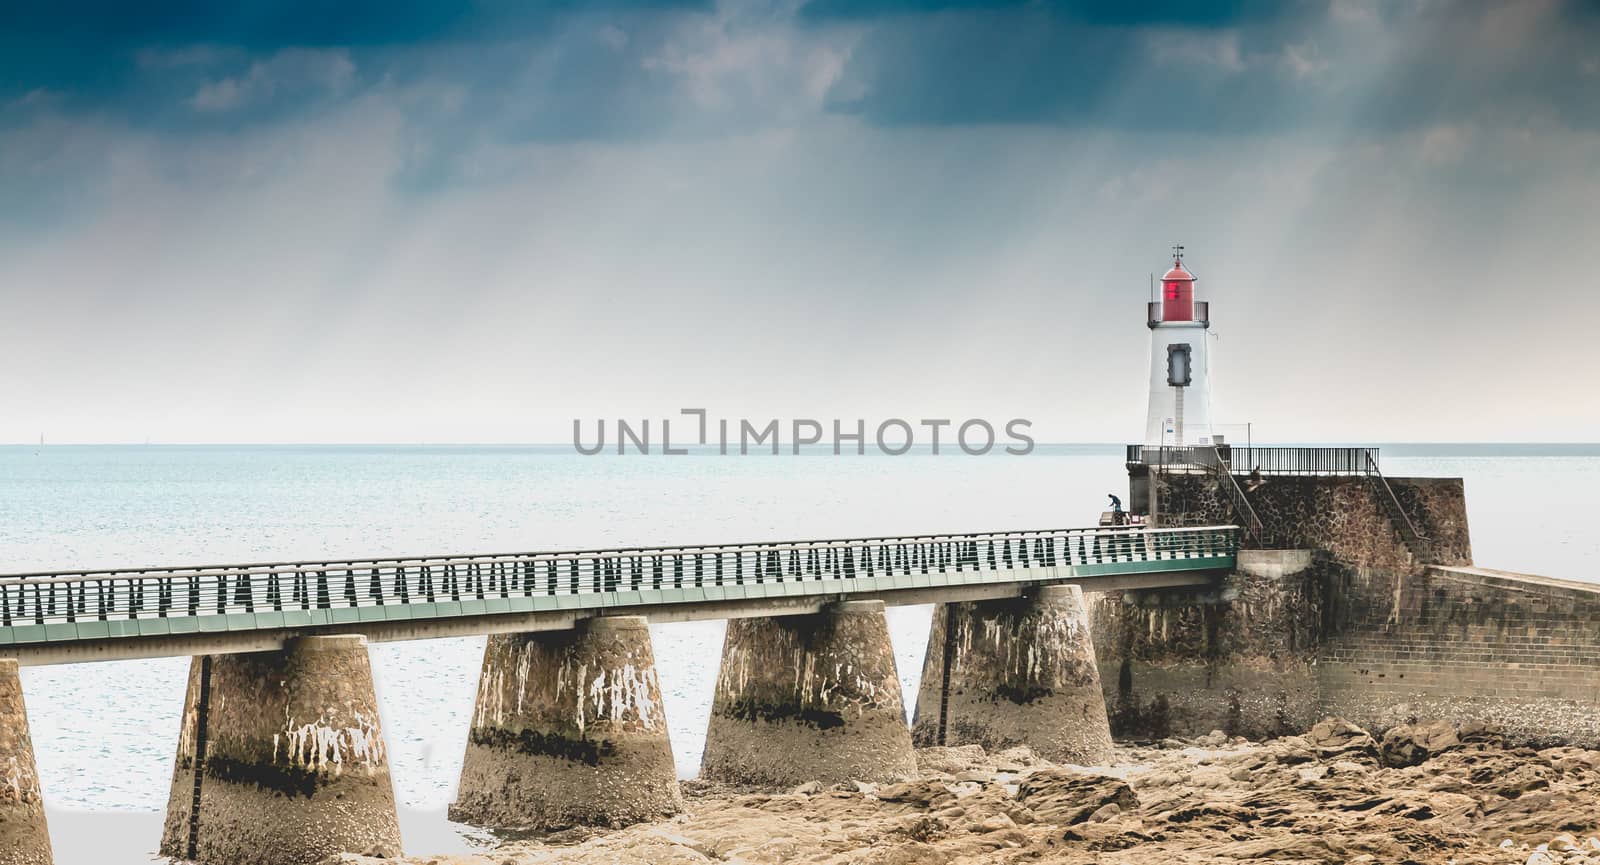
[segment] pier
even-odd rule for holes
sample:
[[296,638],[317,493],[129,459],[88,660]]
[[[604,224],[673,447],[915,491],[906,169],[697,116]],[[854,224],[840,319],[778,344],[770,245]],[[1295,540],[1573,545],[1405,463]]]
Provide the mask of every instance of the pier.
[[1233,526],[1171,529],[1076,529],[571,551],[42,572],[0,575],[0,652],[27,665],[277,649],[294,636],[353,633],[378,641],[568,629],[594,615],[630,614],[661,622],[815,613],[830,602],[874,599],[892,605],[1015,597],[1036,583],[1073,582],[1095,591],[1205,584],[1233,566],[1239,539]]
[[[394,794],[367,654],[368,641],[490,634],[453,818],[489,828],[554,829],[577,825],[617,826],[674,814],[682,807],[647,624],[730,618],[702,769],[704,776],[774,787],[810,780],[898,780],[915,775],[915,758],[883,610],[890,604],[998,604],[1028,618],[1031,629],[1015,650],[1036,649],[1069,670],[1094,669],[1083,593],[1214,587],[1238,566],[1239,531],[1230,525],[1169,528],[1113,527],[711,545],[0,574],[0,694],[8,755],[20,768],[0,821],[0,865],[49,863],[47,837],[17,666],[193,655],[161,853],[212,865],[305,865],[346,850],[393,858],[401,849]],[[1021,691],[1007,728],[1011,735],[1055,737],[1057,702]],[[1099,709],[1079,712],[1072,741],[1110,743],[1109,717]],[[965,664],[964,649],[945,660]]]

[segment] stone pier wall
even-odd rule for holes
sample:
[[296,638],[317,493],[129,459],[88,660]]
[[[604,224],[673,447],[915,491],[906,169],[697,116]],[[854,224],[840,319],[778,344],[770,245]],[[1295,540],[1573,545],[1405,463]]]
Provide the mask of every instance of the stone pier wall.
[[806,782],[897,781],[916,776],[915,759],[882,601],[844,601],[813,615],[729,620],[701,766],[701,776],[733,783],[780,788]]
[[450,808],[451,819],[478,826],[551,830],[576,825],[620,826],[677,814],[682,805],[648,627],[643,616],[609,616],[586,620],[573,630],[490,636],[486,646],[478,693],[456,801]]
[[[1291,554],[1243,551],[1239,569],[1214,592],[1164,590],[1097,597],[1090,617],[1114,734],[1139,739],[1203,733],[1213,728],[1255,738],[1303,728],[1322,714],[1342,715],[1374,730],[1429,717],[1501,723],[1515,742],[1600,745],[1600,586],[1474,568],[1461,479],[1389,478],[1397,500],[1427,540],[1420,558],[1407,547],[1371,480],[1359,477],[1270,477],[1249,499],[1279,547],[1303,551],[1294,567],[1264,566],[1263,556]],[[1164,475],[1151,488],[1162,525],[1231,523],[1235,518],[1209,475]]]
[[17,660],[0,658],[0,865],[51,865],[52,853],[43,801],[25,708]]
[[401,853],[399,827],[365,638],[352,635],[297,638],[281,651],[196,657],[192,663],[161,849],[163,855],[214,865],[309,865],[339,852],[394,858]]
[[939,605],[933,615],[913,727],[913,742],[920,746],[978,744],[991,752],[1026,744],[1037,754],[1056,762],[1096,765],[1110,758],[1113,747],[1104,699],[1087,621],[1085,596],[1077,585],[1042,586],[1027,598]]
[[1244,551],[1240,555],[1239,570],[1214,589],[1158,590],[1099,596],[1092,608],[1091,629],[1113,733],[1120,738],[1143,739],[1200,735],[1216,729],[1253,738],[1266,738],[1306,729],[1319,718],[1316,664],[1322,613],[1319,571],[1308,551]]
[[[1423,563],[1414,561],[1388,515],[1372,482],[1363,477],[1319,476],[1269,476],[1258,490],[1246,494],[1254,510],[1273,535],[1273,548],[1317,550],[1345,566],[1393,573],[1415,570]],[[1458,478],[1388,478],[1396,498],[1421,533],[1431,538],[1433,564],[1466,564],[1472,563],[1463,481]],[[1217,481],[1209,474],[1163,474],[1154,485],[1155,506],[1161,526],[1230,524],[1237,520],[1228,503],[1220,496]]]
[[1392,605],[1377,605],[1367,619],[1347,622],[1327,640],[1320,659],[1319,678],[1324,709],[1375,730],[1430,717],[1501,724],[1513,740],[1538,745],[1567,743],[1600,748],[1600,586],[1475,568],[1430,567],[1400,583]]

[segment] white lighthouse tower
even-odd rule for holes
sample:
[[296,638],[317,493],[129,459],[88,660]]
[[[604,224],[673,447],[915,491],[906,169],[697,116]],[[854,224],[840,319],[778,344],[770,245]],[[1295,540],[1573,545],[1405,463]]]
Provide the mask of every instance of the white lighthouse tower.
[[1183,265],[1183,246],[1174,246],[1174,261],[1171,269],[1161,278],[1161,300],[1148,304],[1147,323],[1152,335],[1150,386],[1145,443],[1149,446],[1192,446],[1213,444],[1209,399],[1210,391],[1207,334],[1209,326],[1208,303],[1195,301],[1194,284],[1197,278]]

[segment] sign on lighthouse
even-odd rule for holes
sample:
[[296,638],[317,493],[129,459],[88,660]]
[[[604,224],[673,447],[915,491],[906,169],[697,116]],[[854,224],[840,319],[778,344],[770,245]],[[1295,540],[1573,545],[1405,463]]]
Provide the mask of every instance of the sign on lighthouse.
[[1194,287],[1197,278],[1183,265],[1183,246],[1174,246],[1174,265],[1161,277],[1161,300],[1148,304],[1147,323],[1152,335],[1150,387],[1145,443],[1152,446],[1189,446],[1213,444],[1211,425],[1207,333],[1209,326],[1208,303],[1195,300]]

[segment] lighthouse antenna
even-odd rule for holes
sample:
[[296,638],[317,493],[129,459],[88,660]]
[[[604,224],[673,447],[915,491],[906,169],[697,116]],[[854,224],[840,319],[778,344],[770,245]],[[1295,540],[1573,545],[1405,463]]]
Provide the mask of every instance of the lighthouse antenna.
[[1184,250],[1184,246],[1180,244],[1176,244],[1171,248],[1173,248],[1175,263],[1181,264]]

